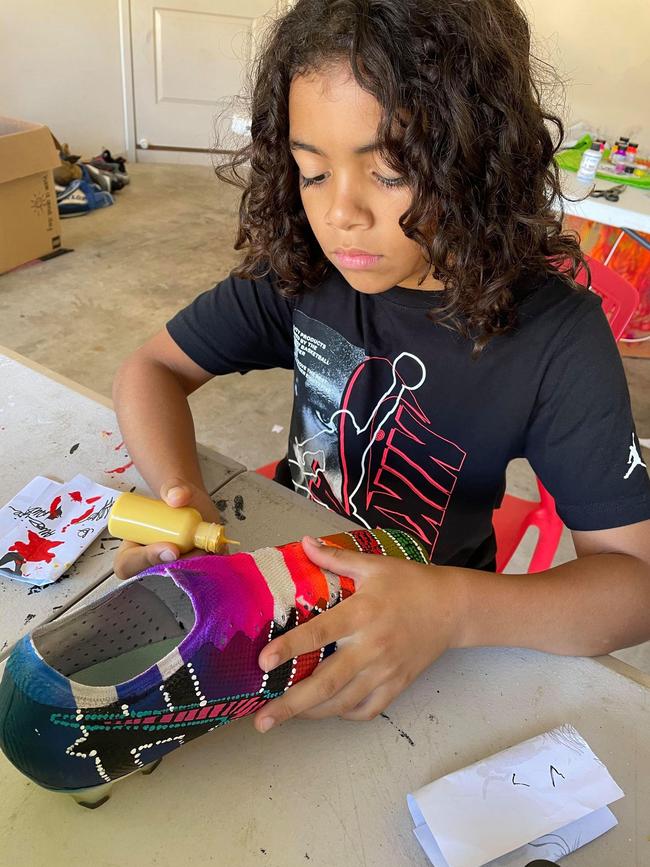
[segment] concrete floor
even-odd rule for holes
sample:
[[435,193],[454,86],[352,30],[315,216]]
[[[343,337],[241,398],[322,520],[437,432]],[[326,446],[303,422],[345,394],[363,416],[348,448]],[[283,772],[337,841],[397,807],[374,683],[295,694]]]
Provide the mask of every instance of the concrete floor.
[[[110,396],[113,376],[121,360],[157,331],[179,309],[227,275],[240,258],[233,248],[239,191],[218,181],[209,167],[137,164],[130,166],[132,183],[117,194],[115,206],[62,222],[62,241],[75,252],[47,262],[29,266],[0,277],[3,317],[2,344],[102,394]],[[280,457],[285,449],[292,397],[291,372],[276,370],[215,378],[190,398],[198,440],[254,469]],[[624,359],[639,437],[650,438],[650,359]],[[525,461],[516,461],[508,470],[508,488],[512,493],[534,498],[534,476]],[[533,540],[526,538],[509,571],[525,571]],[[650,648],[642,651],[625,651],[621,654],[650,672]],[[574,548],[566,531],[556,558],[556,564],[574,557]],[[283,427],[281,432],[273,433],[274,426]]]

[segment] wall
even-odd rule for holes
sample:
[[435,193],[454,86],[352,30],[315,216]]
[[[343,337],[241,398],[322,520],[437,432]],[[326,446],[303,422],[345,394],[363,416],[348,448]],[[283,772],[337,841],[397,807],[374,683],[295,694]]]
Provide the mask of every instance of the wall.
[[[0,13],[0,113],[48,124],[60,140],[68,142],[74,151],[90,157],[105,147],[121,153],[125,148],[118,0],[1,0]],[[600,133],[610,138],[625,134],[639,141],[645,153],[650,153],[650,112],[647,107],[650,90],[648,35],[650,28],[650,4],[645,0],[555,0],[520,0],[532,25],[537,55],[558,67],[567,85],[567,101],[563,112],[565,119],[582,119],[598,126]]]
[[114,152],[123,153],[125,146],[119,28],[118,0],[63,0],[57,3],[50,0],[1,0],[0,10],[0,113],[47,124],[61,142],[68,142],[72,151],[90,158],[106,147]]
[[639,143],[643,152],[650,156],[650,50],[648,36],[650,29],[650,4],[645,0],[519,0],[528,17],[535,41],[534,54],[558,67],[566,86],[565,119],[584,120],[597,127],[599,133],[610,141],[626,134]]

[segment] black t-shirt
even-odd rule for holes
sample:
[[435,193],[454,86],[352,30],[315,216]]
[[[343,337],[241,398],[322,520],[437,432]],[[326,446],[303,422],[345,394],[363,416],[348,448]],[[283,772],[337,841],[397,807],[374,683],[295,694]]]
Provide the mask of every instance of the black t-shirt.
[[524,456],[555,499],[559,515],[571,530],[595,530],[627,525],[650,518],[650,485],[634,427],[623,367],[598,295],[573,290],[555,276],[539,276],[522,281],[514,288],[519,320],[516,331],[494,338],[477,358],[472,357],[472,342],[427,317],[427,310],[444,302],[444,294],[396,287],[375,296],[356,291],[333,269],[317,290],[289,300],[275,292],[275,275],[253,281],[230,276],[197,298],[166,325],[171,337],[194,362],[214,375],[278,367],[294,370],[294,400],[287,459],[294,490],[367,527],[402,527],[422,539],[435,563],[493,569],[495,552],[492,513],[504,497],[506,464]]

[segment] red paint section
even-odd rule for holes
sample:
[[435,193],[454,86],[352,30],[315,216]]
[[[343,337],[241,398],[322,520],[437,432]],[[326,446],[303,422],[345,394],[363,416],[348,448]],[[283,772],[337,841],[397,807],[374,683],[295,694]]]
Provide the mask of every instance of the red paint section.
[[320,568],[311,562],[300,545],[291,544],[285,547],[281,545],[280,550],[295,586],[296,607],[302,620],[307,619],[311,616],[311,611],[314,606],[326,607],[329,597],[329,587],[325,576]]
[[75,502],[82,502],[82,497],[79,491],[75,491],[73,492],[69,492],[69,495],[71,499]]
[[44,562],[49,563],[53,560],[55,555],[50,549],[63,544],[61,541],[51,541],[42,537],[28,529],[28,543],[17,541],[7,550],[18,552],[27,562]]
[[133,465],[133,461],[131,461],[126,464],[120,467],[115,468],[110,470],[103,471],[107,474],[121,474],[125,472]]
[[49,514],[50,520],[61,516],[61,511],[60,507],[61,501],[61,497],[57,495],[52,502],[49,507]]
[[[298,626],[315,616],[313,610],[315,606],[323,610],[327,607],[329,598],[329,587],[326,577],[320,568],[311,562],[305,553],[301,545],[289,545],[280,549],[295,586],[295,601]],[[295,672],[292,680],[294,684],[307,677],[314,671],[320,660],[320,649],[298,656],[294,662]]]
[[88,499],[86,499],[86,503],[89,504],[94,503],[101,499],[101,495],[97,495],[99,496],[92,497]]
[[124,445],[124,441],[122,441],[113,449],[116,451],[123,447]]
[[84,520],[91,515],[94,511],[94,507],[87,510],[81,515],[75,518],[70,521],[70,525],[74,524],[79,523]]

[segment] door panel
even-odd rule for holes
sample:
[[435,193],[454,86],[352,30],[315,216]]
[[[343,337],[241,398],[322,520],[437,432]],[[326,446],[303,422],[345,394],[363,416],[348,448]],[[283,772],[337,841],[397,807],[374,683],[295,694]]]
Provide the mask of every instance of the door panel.
[[[207,151],[214,146],[217,119],[232,97],[240,94],[244,81],[244,73],[250,62],[260,30],[278,11],[279,4],[266,0],[180,0],[169,8],[150,0],[131,0],[131,22],[135,123],[138,161],[208,162]],[[220,134],[234,125],[236,132],[246,128],[247,118],[237,120],[229,111],[220,121]]]

